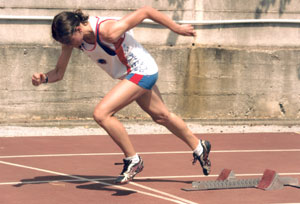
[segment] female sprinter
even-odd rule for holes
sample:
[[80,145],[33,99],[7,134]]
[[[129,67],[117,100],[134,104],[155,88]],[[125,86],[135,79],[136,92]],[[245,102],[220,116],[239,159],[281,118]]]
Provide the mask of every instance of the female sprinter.
[[162,100],[158,88],[155,84],[158,76],[158,69],[155,61],[151,56],[133,37],[130,30],[139,24],[145,19],[150,19],[168,28],[178,34],[186,36],[195,36],[194,28],[190,25],[179,25],[160,12],[150,7],[143,7],[133,12],[119,20],[106,19],[99,17],[90,17],[84,14],[79,10],[72,12],[63,12],[56,15],[52,23],[52,35],[55,40],[61,43],[62,49],[55,68],[47,73],[37,73],[32,76],[32,81],[33,85],[37,86],[43,83],[52,83],[63,79],[73,48],[81,49],[84,52],[113,78],[121,80],[111,89],[95,108],[93,116],[95,120],[110,136],[123,152],[125,156],[123,169],[120,175],[116,178],[116,183],[125,183],[133,179],[136,174],[142,171],[143,167],[143,161],[137,154],[124,127],[114,115],[118,111],[134,101],[146,112],[150,115],[155,122],[164,126],[188,145],[193,151],[194,163],[198,160],[203,169],[204,174],[208,175],[210,172],[211,163],[208,157],[211,147],[208,141],[200,140],[189,130],[183,120],[174,114],[169,112]]

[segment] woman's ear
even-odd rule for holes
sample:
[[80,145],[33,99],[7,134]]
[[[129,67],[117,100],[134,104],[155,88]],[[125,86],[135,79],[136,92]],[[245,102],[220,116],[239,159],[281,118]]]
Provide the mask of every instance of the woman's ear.
[[81,34],[82,30],[81,26],[77,26],[75,29],[75,31],[79,31]]

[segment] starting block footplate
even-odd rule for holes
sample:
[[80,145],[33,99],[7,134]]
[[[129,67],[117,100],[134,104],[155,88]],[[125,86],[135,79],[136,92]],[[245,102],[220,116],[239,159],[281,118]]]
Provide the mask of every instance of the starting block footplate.
[[223,169],[216,181],[196,181],[192,182],[192,188],[182,188],[182,190],[187,191],[201,191],[208,190],[229,189],[252,188],[256,188],[264,190],[277,190],[281,189],[285,186],[290,186],[300,188],[298,180],[299,179],[287,177],[280,177],[275,171],[267,169],[265,170],[263,175],[261,178],[245,179],[236,179],[233,171],[229,169]]

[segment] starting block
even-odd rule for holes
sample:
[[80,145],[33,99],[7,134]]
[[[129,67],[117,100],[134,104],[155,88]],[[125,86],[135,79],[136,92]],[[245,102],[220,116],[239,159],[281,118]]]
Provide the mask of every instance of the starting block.
[[272,190],[277,190],[281,189],[285,186],[289,186],[293,187],[300,188],[298,179],[289,177],[280,177],[275,171],[267,169],[265,170],[263,175],[261,178],[245,179],[236,179],[235,175],[233,171],[229,169],[223,169],[215,181],[194,181],[192,184],[192,188],[182,188],[182,190],[187,191],[200,191],[207,190],[230,189],[252,188],[256,188],[267,191]]

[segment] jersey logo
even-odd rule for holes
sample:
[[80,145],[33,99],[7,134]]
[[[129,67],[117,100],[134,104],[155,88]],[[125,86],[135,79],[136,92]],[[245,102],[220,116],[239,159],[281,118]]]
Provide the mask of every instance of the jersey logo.
[[103,64],[107,64],[106,60],[104,59],[98,59],[98,63]]

